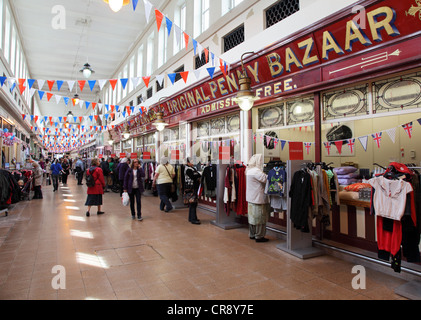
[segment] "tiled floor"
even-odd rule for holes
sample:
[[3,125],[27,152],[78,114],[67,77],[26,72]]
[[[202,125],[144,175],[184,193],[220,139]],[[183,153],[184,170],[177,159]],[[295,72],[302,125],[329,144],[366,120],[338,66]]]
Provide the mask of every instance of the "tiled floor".
[[[356,290],[352,289],[352,264],[327,255],[303,261],[279,250],[275,246],[282,242],[271,235],[269,243],[257,243],[249,239],[246,228],[225,231],[211,224],[214,217],[210,214],[199,210],[198,215],[203,225],[193,225],[187,222],[187,209],[179,209],[167,214],[158,210],[158,199],[153,197],[142,197],[143,222],[132,221],[128,208],[122,206],[118,194],[108,193],[104,196],[104,216],[97,216],[95,208],[90,218],[85,217],[86,186],[76,186],[74,177],[69,177],[69,185],[60,187],[59,192],[53,193],[51,187],[43,187],[44,199],[19,203],[10,213],[8,217],[0,217],[0,299],[80,300],[85,299],[212,300],[337,299],[401,299],[393,290],[404,281],[367,268],[366,290]],[[62,271],[52,273],[53,266],[64,266],[65,275]],[[54,289],[52,283],[65,285],[65,289]],[[58,276],[66,280],[60,282]]]

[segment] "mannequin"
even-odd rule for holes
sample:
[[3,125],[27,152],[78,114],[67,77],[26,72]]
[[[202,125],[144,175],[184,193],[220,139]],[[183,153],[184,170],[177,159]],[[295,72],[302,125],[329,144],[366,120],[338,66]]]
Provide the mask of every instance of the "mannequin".
[[266,225],[268,221],[269,213],[269,200],[267,195],[265,195],[265,188],[267,180],[267,176],[263,171],[263,166],[264,162],[262,154],[257,154],[252,156],[248,164],[248,167],[246,171],[246,198],[248,205],[249,238],[258,242],[266,242],[269,240],[265,237],[266,233]]

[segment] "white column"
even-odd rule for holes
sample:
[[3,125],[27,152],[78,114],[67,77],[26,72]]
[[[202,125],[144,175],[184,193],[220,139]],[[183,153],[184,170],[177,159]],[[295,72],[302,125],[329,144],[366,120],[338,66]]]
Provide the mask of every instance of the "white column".
[[240,111],[240,133],[241,159],[240,159],[243,163],[247,164],[250,158],[252,157],[253,153],[253,141],[252,128],[249,127],[249,122],[251,114],[251,111]]

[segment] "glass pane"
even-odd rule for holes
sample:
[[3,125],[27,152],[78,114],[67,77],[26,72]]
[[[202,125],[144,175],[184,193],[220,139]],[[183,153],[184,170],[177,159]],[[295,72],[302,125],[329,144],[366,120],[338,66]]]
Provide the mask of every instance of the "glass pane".
[[323,118],[324,120],[348,117],[353,116],[369,114],[367,94],[368,94],[368,84],[360,87],[354,88],[350,88],[334,91],[323,94]]
[[417,73],[415,74],[377,82],[373,83],[373,89],[375,101],[373,113],[379,113],[408,109],[421,108],[421,73]]

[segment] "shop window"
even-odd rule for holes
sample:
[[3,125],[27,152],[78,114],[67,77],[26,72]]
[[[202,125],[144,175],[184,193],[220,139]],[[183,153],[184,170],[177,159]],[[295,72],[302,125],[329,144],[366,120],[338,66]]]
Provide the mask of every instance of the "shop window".
[[283,109],[284,109],[283,105],[279,105],[281,106],[273,106],[265,108],[260,109],[259,112],[259,128],[267,128],[284,126],[284,113]]
[[141,95],[140,94],[137,98],[137,105],[139,105],[143,103],[143,96]]
[[393,111],[397,111],[407,109],[421,108],[421,72],[418,73],[377,82],[373,83],[374,108],[373,113],[381,113]]
[[194,59],[195,59],[195,69],[198,69],[207,64],[205,52],[204,51],[200,54],[196,55]]
[[182,66],[178,68],[175,71],[174,69],[174,73],[176,73],[175,81],[173,82],[176,82],[182,79],[181,74],[179,73],[184,72],[184,65],[182,65]]
[[315,121],[314,120],[314,101],[311,97],[307,99],[302,99],[298,100],[290,101],[286,103],[287,111],[287,125],[293,125],[311,122]]
[[297,12],[300,8],[299,0],[281,0],[276,3],[267,9],[265,13],[266,15],[266,28],[268,28]]
[[358,87],[343,89],[323,94],[323,119],[325,120],[341,118],[352,116],[356,116],[369,114],[368,101],[368,85]]
[[158,92],[163,89],[164,89],[164,83],[163,81],[161,86],[160,84],[157,80],[156,82],[156,91]]
[[245,36],[244,25],[242,25],[223,37],[224,52],[226,52],[232,49],[245,41]]
[[147,99],[151,98],[153,95],[153,88],[151,88],[147,90]]

